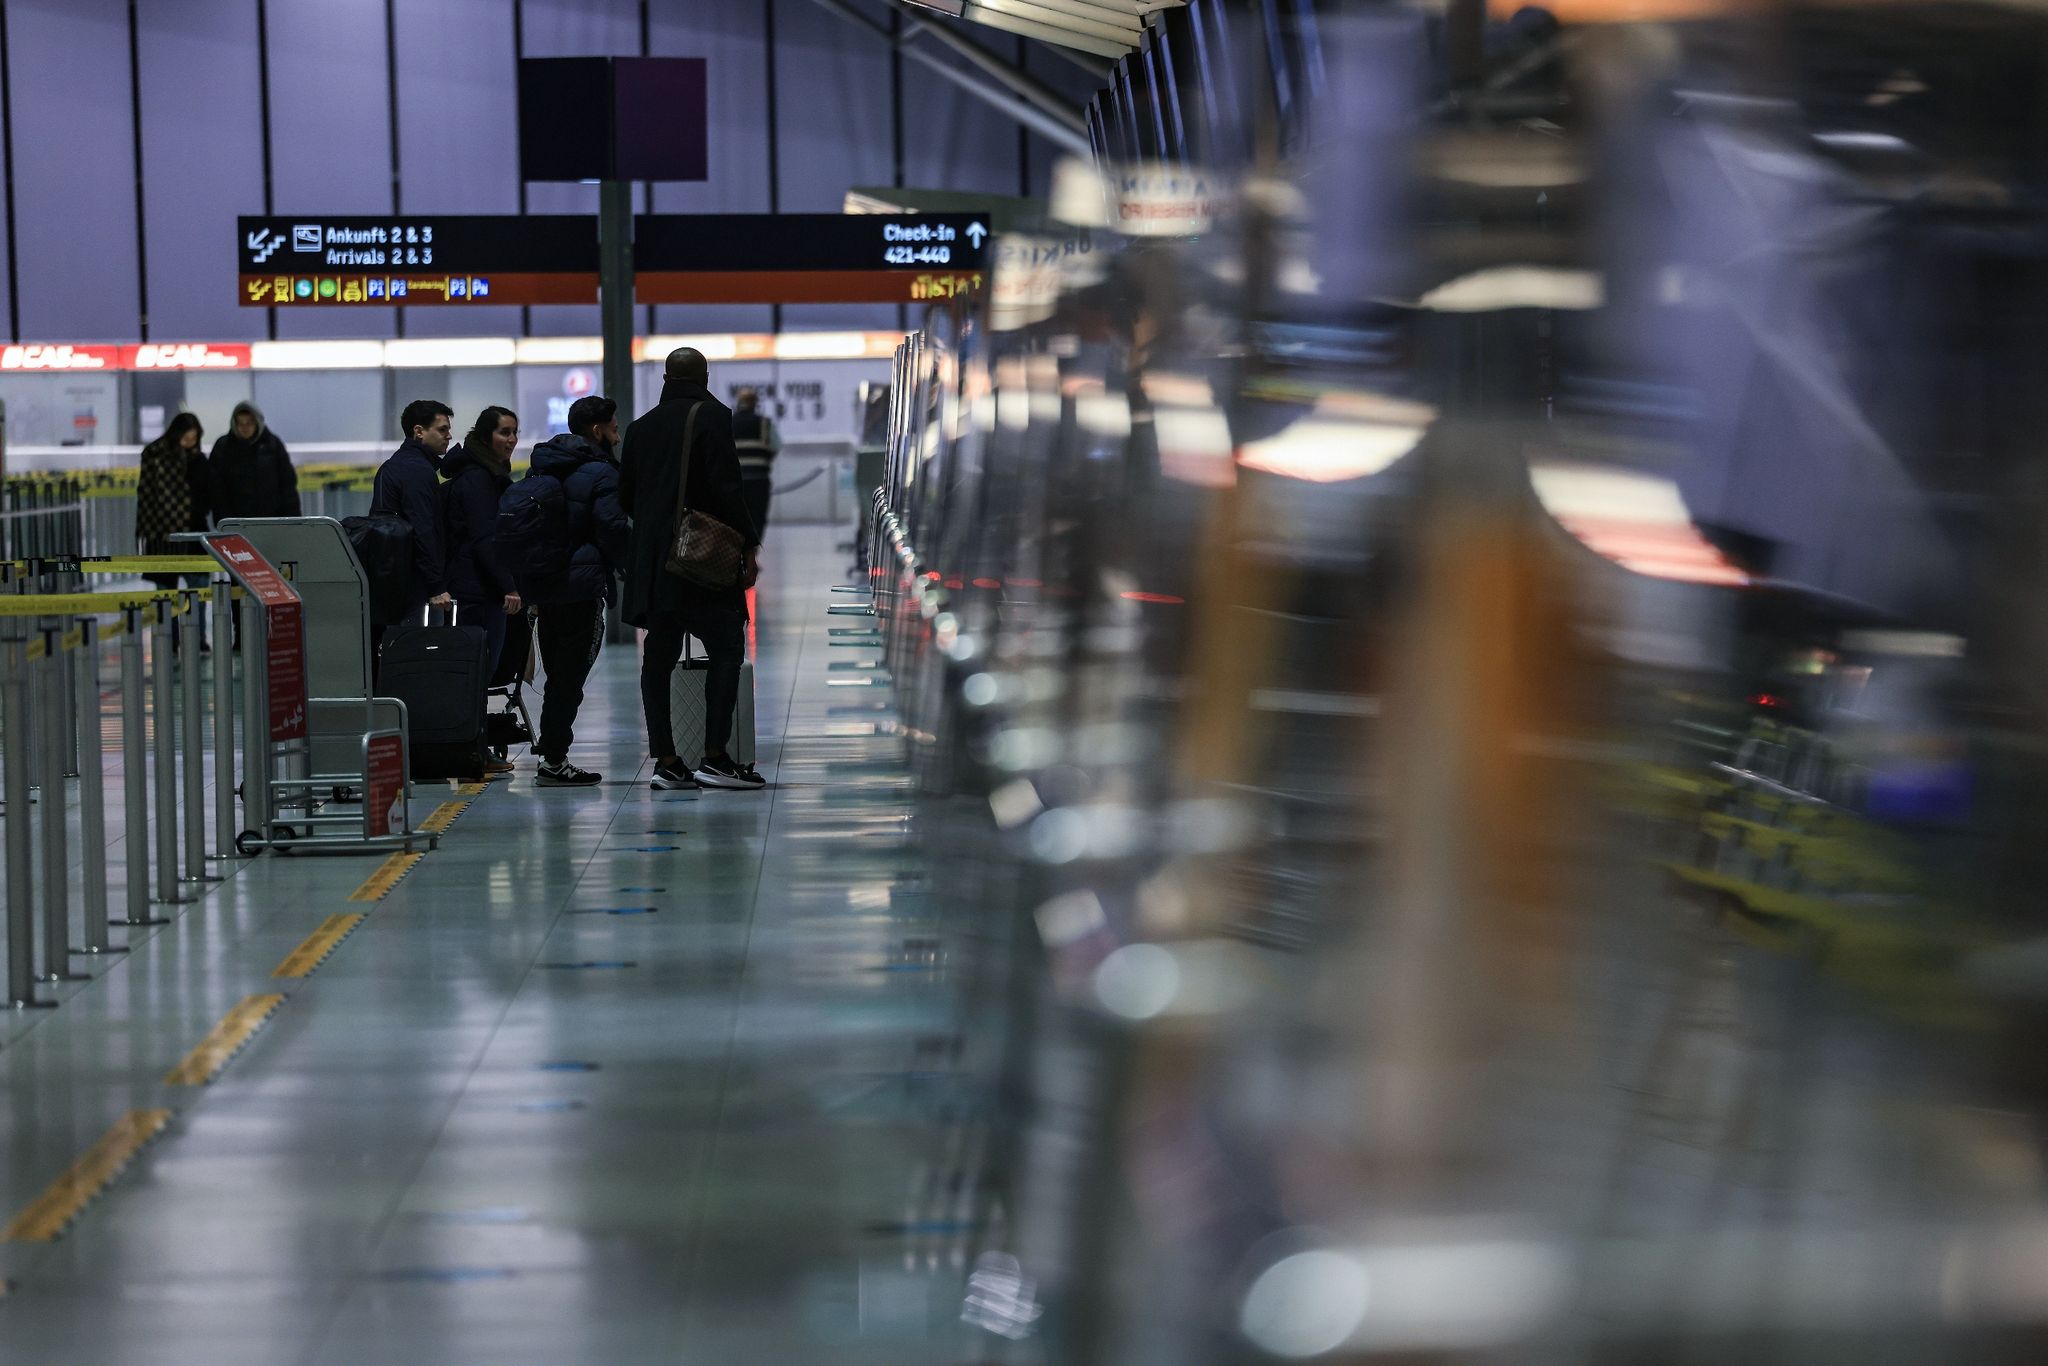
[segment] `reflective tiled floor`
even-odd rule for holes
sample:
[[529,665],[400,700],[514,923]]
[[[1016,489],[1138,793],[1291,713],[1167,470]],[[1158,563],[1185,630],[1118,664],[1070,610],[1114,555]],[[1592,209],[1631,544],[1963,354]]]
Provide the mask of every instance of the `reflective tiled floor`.
[[[580,719],[575,759],[608,775],[594,791],[534,791],[530,759],[467,809],[444,840],[380,904],[348,904],[374,858],[269,858],[248,866],[53,1011],[18,1021],[0,1055],[0,1196],[8,1215],[25,1207],[127,1110],[171,1107],[171,1126],[56,1243],[0,1243],[0,1360],[12,1366],[286,1363],[914,1363],[957,1360],[958,1268],[907,1254],[900,1230],[934,1184],[945,1141],[917,1090],[956,1024],[946,973],[925,956],[932,929],[908,827],[908,789],[886,721],[887,689],[830,686],[874,651],[828,647],[830,587],[845,571],[825,532],[796,529],[772,541],[759,612],[757,692],[765,793],[661,794],[646,788],[633,649],[608,647]],[[242,998],[273,990],[289,998],[209,1087],[169,1086],[162,1077]],[[270,972],[329,915],[358,909],[369,917],[309,978],[281,983]]]

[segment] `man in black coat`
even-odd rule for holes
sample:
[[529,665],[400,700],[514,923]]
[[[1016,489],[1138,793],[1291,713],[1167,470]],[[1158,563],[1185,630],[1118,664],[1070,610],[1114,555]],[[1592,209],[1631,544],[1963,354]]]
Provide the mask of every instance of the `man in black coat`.
[[[404,443],[379,467],[374,480],[370,514],[395,516],[408,523],[413,533],[413,577],[406,610],[408,618],[423,606],[452,607],[454,600],[446,585],[446,523],[439,472],[452,437],[452,410],[442,402],[421,399],[408,404],[399,418]],[[384,627],[372,625],[373,661],[380,649]]]
[[559,481],[566,506],[565,545],[557,547],[559,560],[568,567],[558,581],[534,586],[530,595],[538,610],[539,648],[547,680],[536,750],[541,757],[536,787],[587,786],[601,782],[601,775],[567,762],[587,678],[602,646],[605,604],[611,599],[615,572],[627,559],[630,529],[619,495],[619,473],[610,455],[619,438],[615,401],[595,394],[577,400],[568,410],[569,431],[535,447],[531,459],[532,473]]
[[[745,589],[757,577],[759,534],[746,508],[730,410],[708,392],[708,365],[701,352],[685,347],[668,355],[660,404],[630,425],[624,436],[621,496],[633,524],[624,587],[623,616],[628,623],[646,630],[640,686],[657,789],[686,789],[704,785],[743,790],[765,786],[751,765],[740,765],[726,753],[744,658]],[[665,572],[672,545],[689,433],[687,506],[739,530],[748,547],[748,568],[741,585],[725,589],[706,588]],[[701,756],[676,756],[670,704],[670,682],[687,634],[703,642],[707,655],[705,753]]]
[[296,472],[282,441],[268,428],[261,412],[251,401],[237,403],[231,413],[230,430],[216,441],[207,460],[214,503],[212,510],[217,519],[295,517],[302,515]]

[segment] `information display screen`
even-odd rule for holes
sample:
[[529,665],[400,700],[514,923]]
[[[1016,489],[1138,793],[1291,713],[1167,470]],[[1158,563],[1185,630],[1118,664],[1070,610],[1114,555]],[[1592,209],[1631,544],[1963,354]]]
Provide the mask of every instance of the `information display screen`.
[[241,302],[248,306],[313,307],[384,305],[591,303],[597,298],[598,250],[596,219],[579,215],[442,215],[438,216],[242,217],[237,221]]
[[765,214],[761,215],[644,215],[635,221],[636,298],[649,303],[910,302],[951,297],[979,287],[990,256],[988,219],[972,215]]

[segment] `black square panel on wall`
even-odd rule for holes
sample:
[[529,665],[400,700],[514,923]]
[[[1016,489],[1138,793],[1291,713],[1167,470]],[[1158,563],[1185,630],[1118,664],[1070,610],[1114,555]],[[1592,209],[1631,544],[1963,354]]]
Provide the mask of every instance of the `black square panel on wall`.
[[524,58],[518,64],[520,175],[526,181],[597,181],[601,180],[702,181],[708,178],[707,76],[705,58]]

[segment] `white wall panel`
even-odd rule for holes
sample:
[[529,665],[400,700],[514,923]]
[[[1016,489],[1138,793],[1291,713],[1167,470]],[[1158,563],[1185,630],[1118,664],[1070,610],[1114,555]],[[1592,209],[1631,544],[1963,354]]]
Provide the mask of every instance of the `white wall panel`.
[[[272,0],[267,9],[268,21],[274,209],[278,214],[383,214],[393,210],[385,16],[383,0]],[[392,308],[278,309],[279,337],[392,336],[395,323]]]
[[[781,212],[838,212],[847,189],[856,184],[890,184],[894,175],[890,48],[884,40],[806,0],[781,0],[776,9],[777,127]],[[791,329],[886,328],[895,326],[898,309],[889,305],[801,305],[784,309],[784,327]],[[866,0],[851,0],[863,13],[886,23],[887,9]]]
[[[405,213],[509,214],[518,212],[518,132],[513,0],[413,0],[394,6],[401,202]],[[520,310],[514,306],[454,307],[413,308],[404,314],[408,336],[514,335],[520,329]]]
[[[702,56],[707,62],[708,181],[701,183],[657,184],[651,192],[655,213],[758,213],[770,211],[766,6],[753,0],[708,5],[701,0],[650,0],[650,54],[657,56]],[[771,329],[771,310],[765,306],[668,306],[654,308],[654,331],[666,333],[763,332]],[[811,0],[783,0],[784,4],[808,5]]]
[[137,48],[139,56],[150,336],[158,340],[245,340],[266,336],[267,310],[240,307],[235,261],[236,216],[263,212],[261,98],[258,71],[255,0],[190,0],[177,4],[145,4],[137,7]]
[[12,0],[8,5],[17,264],[21,331],[24,340],[106,342],[135,339],[139,325],[133,130],[126,0]]

